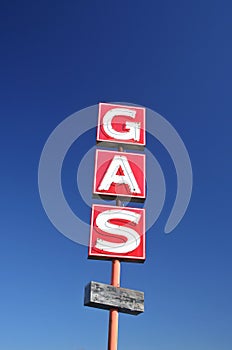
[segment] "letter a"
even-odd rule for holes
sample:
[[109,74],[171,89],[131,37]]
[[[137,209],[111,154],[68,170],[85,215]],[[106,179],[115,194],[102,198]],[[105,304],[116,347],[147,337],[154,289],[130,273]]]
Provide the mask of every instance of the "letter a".
[[[106,172],[102,181],[98,189],[101,190],[108,190],[110,187],[112,183],[119,184],[125,184],[129,186],[129,189],[131,193],[141,194],[141,191],[135,178],[127,158],[128,157],[124,156],[115,155],[109,167]],[[117,175],[117,173],[120,167],[123,171],[124,175]]]

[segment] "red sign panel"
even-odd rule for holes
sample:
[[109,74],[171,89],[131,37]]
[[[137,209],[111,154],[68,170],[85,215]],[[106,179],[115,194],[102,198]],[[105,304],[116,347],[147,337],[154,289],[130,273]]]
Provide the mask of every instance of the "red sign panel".
[[120,105],[105,103],[100,103],[99,106],[98,124],[97,135],[97,141],[103,141],[111,143],[119,143],[128,144],[136,146],[145,146],[145,108],[139,107]]
[[118,258],[125,261],[132,261],[145,262],[145,209],[97,205],[93,205],[92,210],[90,239],[88,256],[90,258],[110,260],[114,258]]
[[108,195],[112,196],[116,195],[124,197],[137,198],[143,200],[145,199],[145,155],[131,153],[97,150],[96,153],[93,194],[97,194]]

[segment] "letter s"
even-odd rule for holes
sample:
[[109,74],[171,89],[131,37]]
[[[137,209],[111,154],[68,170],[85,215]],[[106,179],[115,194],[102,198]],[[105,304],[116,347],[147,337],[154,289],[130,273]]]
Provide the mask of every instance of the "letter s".
[[140,243],[140,235],[133,229],[126,226],[123,226],[110,223],[109,221],[113,219],[120,219],[128,221],[135,224],[139,222],[141,215],[132,211],[116,209],[111,209],[113,210],[108,210],[101,213],[97,216],[96,220],[96,224],[99,229],[110,234],[123,236],[127,238],[127,241],[121,243],[111,242],[103,239],[97,238],[95,246],[97,249],[102,250],[106,252],[117,253],[123,253],[125,254],[132,251],[138,247]]

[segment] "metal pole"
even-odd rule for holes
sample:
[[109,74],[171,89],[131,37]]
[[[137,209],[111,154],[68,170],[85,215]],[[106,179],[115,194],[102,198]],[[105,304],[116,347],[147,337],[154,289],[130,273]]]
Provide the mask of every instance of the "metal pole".
[[[108,350],[117,350],[118,340],[118,328],[119,314],[118,309],[111,309],[109,315],[109,321],[108,342]],[[120,287],[120,260],[116,259],[112,259],[112,266],[111,285],[112,285],[116,287]],[[116,206],[122,206],[121,202],[117,197],[116,202]],[[123,153],[123,147],[119,145],[118,150]]]

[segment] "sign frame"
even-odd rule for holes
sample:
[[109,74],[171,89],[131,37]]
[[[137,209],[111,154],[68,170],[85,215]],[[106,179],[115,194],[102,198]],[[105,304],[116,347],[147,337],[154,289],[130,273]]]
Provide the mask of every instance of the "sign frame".
[[[146,198],[146,156],[145,154],[141,154],[125,152],[102,150],[97,149],[95,153],[94,176],[93,189],[92,191],[94,196],[100,195],[103,198],[107,199],[111,199],[115,197],[120,197],[123,201],[123,199],[127,200],[130,197],[131,201],[144,202]],[[136,164],[137,160],[139,157],[142,169],[140,169],[143,177],[142,181],[138,181],[138,178],[136,178],[136,173],[133,172],[133,174],[137,183],[141,183],[142,182],[140,190],[141,190],[141,194],[137,194],[129,193],[128,194],[111,192],[103,191],[99,191],[98,189],[98,185],[97,183],[99,182],[97,178],[98,170],[99,170],[98,165],[99,156],[103,155],[103,153],[107,153],[112,156],[112,161],[115,155],[117,155],[127,157],[128,155],[128,163],[133,162],[130,158],[134,158],[136,161],[136,163],[134,160],[134,164]],[[110,168],[108,167],[107,167],[105,173],[106,175],[106,171]],[[100,166],[102,166],[101,163]]]
[[[89,241],[88,250],[88,259],[103,260],[107,260],[112,261],[113,259],[117,259],[121,261],[127,262],[131,262],[144,263],[146,259],[146,220],[145,209],[143,208],[128,207],[103,205],[97,204],[93,204],[91,214],[91,225]],[[93,252],[94,247],[92,243],[94,238],[94,211],[96,207],[108,209],[116,209],[129,210],[135,212],[142,213],[141,221],[142,218],[142,223],[139,225],[142,225],[142,233],[136,231],[141,236],[141,241],[138,247],[133,251],[126,253],[128,254],[116,253],[109,253],[105,252],[103,253],[97,252]],[[140,256],[136,255],[136,250],[141,250],[142,252]]]
[[[126,105],[119,104],[113,103],[99,103],[98,115],[97,136],[96,138],[98,146],[116,147],[121,144],[130,149],[138,149],[143,150],[146,144],[146,108],[138,106]],[[141,129],[143,142],[140,142],[124,140],[113,139],[108,134],[108,137],[102,137],[103,131],[101,130],[102,124],[102,109],[106,106],[110,106],[114,108],[126,108],[131,110],[140,111],[141,114],[142,112],[142,127]],[[136,123],[136,119],[135,117],[135,121]]]

